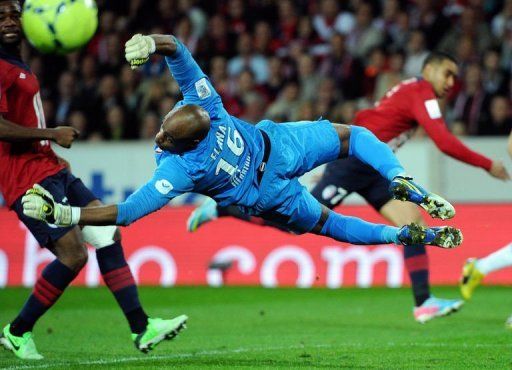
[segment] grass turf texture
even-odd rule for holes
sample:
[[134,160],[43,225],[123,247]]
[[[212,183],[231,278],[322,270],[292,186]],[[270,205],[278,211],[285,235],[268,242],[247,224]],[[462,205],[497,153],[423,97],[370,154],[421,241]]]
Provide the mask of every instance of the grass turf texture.
[[[183,313],[189,316],[188,328],[172,342],[164,342],[148,355],[137,352],[130,340],[128,326],[110,294],[105,288],[91,289],[73,287],[67,291],[56,305],[36,326],[35,338],[38,349],[45,357],[44,361],[28,362],[18,360],[9,352],[0,350],[0,367],[37,368],[159,368],[175,366],[191,368],[299,368],[380,368],[491,369],[512,367],[512,331],[504,330],[504,320],[512,311],[512,296],[507,288],[481,287],[471,302],[455,315],[434,320],[424,325],[414,322],[412,316],[412,297],[409,289],[312,289],[212,288],[183,287],[175,288],[141,288],[141,297],[148,314],[168,318]],[[14,316],[28,295],[29,289],[0,289],[0,321],[2,326]],[[441,297],[455,297],[459,294],[455,288],[436,288],[435,293]]]

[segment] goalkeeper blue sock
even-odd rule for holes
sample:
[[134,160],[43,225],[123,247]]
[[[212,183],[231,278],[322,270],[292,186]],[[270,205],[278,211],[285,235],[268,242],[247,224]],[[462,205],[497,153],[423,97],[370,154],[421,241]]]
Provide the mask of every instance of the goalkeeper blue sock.
[[349,146],[349,155],[353,156],[377,170],[381,175],[391,181],[396,176],[406,174],[404,169],[388,145],[380,141],[374,134],[364,127],[356,126],[351,126],[351,130]]
[[142,308],[139,298],[136,284],[125,258],[120,241],[116,241],[111,245],[97,250],[96,254],[99,267],[104,280],[107,286],[114,296],[126,317],[130,326],[131,332],[138,334],[144,331],[148,322],[148,317]]
[[347,242],[354,244],[382,244],[393,243],[398,244],[398,228],[396,227],[379,224],[375,224],[367,222],[355,217],[346,216],[330,211],[327,219],[320,233],[321,234],[332,238],[338,241]]

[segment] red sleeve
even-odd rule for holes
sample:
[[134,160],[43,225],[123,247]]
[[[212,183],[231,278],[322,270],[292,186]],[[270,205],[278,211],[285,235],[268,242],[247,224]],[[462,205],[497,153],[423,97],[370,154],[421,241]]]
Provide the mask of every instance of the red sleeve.
[[451,157],[471,165],[482,168],[489,172],[492,165],[492,160],[470,149],[449,131],[441,114],[437,100],[433,97],[427,97],[421,96],[412,106],[414,116],[417,121],[425,130],[430,137],[441,151]]

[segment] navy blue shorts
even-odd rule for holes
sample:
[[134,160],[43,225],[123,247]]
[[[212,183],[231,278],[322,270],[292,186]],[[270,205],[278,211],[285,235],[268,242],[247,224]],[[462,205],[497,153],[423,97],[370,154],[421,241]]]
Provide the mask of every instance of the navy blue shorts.
[[[56,202],[80,207],[84,207],[98,198],[82,183],[81,179],[74,177],[66,168],[56,174],[48,177],[39,183],[43,187],[52,194]],[[23,214],[23,207],[21,201],[22,197],[19,197],[11,207],[17,213],[18,217],[26,226],[36,239],[41,246],[46,247],[50,243],[59,239],[72,229],[75,226],[69,227],[58,227],[53,225],[49,225],[45,223],[28,217]]]
[[360,195],[374,208],[379,211],[382,206],[392,199],[388,189],[390,184],[389,180],[383,177],[373,168],[354,157],[348,157],[327,164],[325,171],[321,179],[311,191],[313,195],[319,202],[332,209],[341,203],[349,194],[354,192]]

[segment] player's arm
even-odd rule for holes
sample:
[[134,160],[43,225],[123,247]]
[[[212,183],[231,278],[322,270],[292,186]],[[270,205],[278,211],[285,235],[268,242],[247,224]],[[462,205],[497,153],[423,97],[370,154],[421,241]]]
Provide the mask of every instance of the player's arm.
[[59,226],[82,225],[118,225],[125,226],[161,208],[169,202],[170,198],[155,195],[150,188],[152,182],[149,182],[127,198],[126,201],[115,205],[107,205],[91,207],[76,207],[65,205],[55,202],[52,195],[45,189],[36,183],[27,193],[22,199],[23,206],[25,215],[45,222]]
[[37,184],[22,198],[22,202],[25,215],[52,224],[60,226],[79,225],[119,225],[126,226],[143,217],[162,208],[173,198],[186,192],[193,190],[193,181],[174,162],[167,166],[162,163],[156,171],[152,179],[131,195],[123,202],[116,205],[108,205],[82,208],[56,203],[50,193]]
[[50,140],[55,142],[62,147],[69,148],[79,133],[76,129],[70,127],[64,126],[53,128],[32,128],[21,126],[7,120],[0,115],[0,140],[12,142],[44,140]]
[[117,225],[126,226],[145,216],[158,210],[167,204],[172,198],[159,194],[153,190],[154,186],[154,182],[150,181],[131,195],[123,202],[116,205],[112,205],[93,207],[87,207],[79,209],[79,216],[75,215],[75,222],[80,225]]
[[477,152],[470,149],[448,130],[447,126],[442,116],[441,110],[436,99],[431,99],[425,100],[421,99],[413,105],[415,118],[420,125],[424,128],[426,132],[442,152],[451,157],[473,166],[479,167],[485,170],[491,175],[502,180],[506,180],[510,178],[503,164],[499,161],[494,161],[487,157]]
[[169,69],[171,73],[177,82],[184,97],[185,103],[200,105],[208,111],[211,115],[215,115],[215,108],[222,105],[221,98],[211,84],[208,78],[198,65],[185,45],[172,35],[157,35],[157,34],[145,36],[137,34],[128,41],[125,46],[125,57],[130,63],[133,69],[146,62],[151,54],[156,53],[164,56]]

